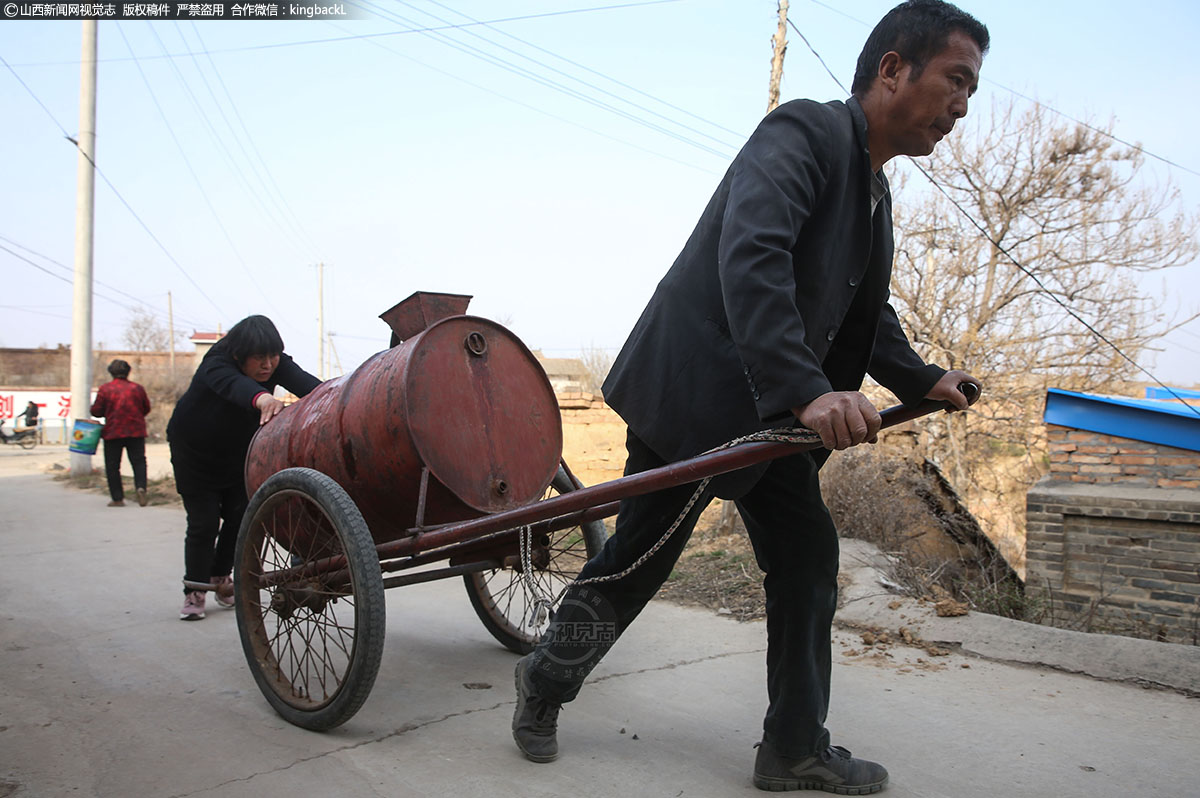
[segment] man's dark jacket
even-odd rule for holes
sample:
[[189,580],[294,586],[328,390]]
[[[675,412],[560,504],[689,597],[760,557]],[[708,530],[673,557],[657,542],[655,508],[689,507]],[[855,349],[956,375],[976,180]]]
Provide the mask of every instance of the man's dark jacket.
[[[856,99],[843,102],[790,101],[765,117],[731,165],[678,258],[659,285],[616,360],[603,387],[604,397],[639,437],[667,462],[693,456],[741,435],[795,422],[790,411],[829,391],[858,390],[866,372],[908,404],[921,400],[945,371],[923,362],[912,350],[888,301],[893,249],[890,193],[883,196],[873,216],[866,118]],[[755,482],[764,467],[746,469],[717,483],[717,494],[734,498]]]

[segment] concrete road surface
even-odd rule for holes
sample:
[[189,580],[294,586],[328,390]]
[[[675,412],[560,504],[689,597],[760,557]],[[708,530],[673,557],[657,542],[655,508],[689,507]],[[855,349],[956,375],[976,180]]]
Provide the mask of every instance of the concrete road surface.
[[[764,627],[655,601],[594,674],[588,687],[561,714],[559,762],[539,766],[521,759],[510,738],[513,656],[496,645],[475,617],[458,580],[388,591],[387,642],[375,689],[359,714],[338,730],[320,735],[290,726],[271,711],[246,668],[232,611],[213,609],[202,623],[179,622],[184,515],[178,508],[106,508],[101,496],[71,489],[39,472],[55,452],[0,451],[0,798],[82,796],[207,798],[485,796],[753,796],[750,773],[764,706]],[[893,648],[864,656],[858,634],[840,629],[835,636],[834,697],[829,723],[836,742],[891,769],[891,798],[1200,796],[1200,701],[1185,694],[957,653],[934,657],[916,648]]]

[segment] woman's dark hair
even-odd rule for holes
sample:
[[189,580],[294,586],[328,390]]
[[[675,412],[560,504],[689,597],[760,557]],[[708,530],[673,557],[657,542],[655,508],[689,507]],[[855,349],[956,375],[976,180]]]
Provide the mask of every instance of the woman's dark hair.
[[952,32],[959,31],[973,38],[983,55],[989,50],[990,38],[987,28],[975,18],[951,4],[938,0],[908,0],[889,11],[879,22],[869,36],[859,57],[851,90],[852,95],[861,98],[867,93],[877,76],[880,62],[886,53],[895,50],[904,60],[914,64],[911,79],[918,78],[927,62],[945,48]]
[[252,315],[236,323],[222,339],[222,343],[234,360],[240,364],[252,355],[273,355],[283,353],[284,344],[274,324],[268,317],[261,315]]
[[131,366],[127,361],[120,359],[115,359],[107,366],[107,371],[115,378],[127,378],[131,371]]

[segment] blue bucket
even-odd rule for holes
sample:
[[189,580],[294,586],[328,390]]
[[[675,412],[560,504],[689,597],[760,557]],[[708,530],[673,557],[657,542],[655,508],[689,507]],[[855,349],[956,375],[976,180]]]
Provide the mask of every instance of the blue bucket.
[[69,452],[91,455],[95,454],[101,437],[102,425],[88,420],[78,419],[74,421],[74,426],[69,445]]

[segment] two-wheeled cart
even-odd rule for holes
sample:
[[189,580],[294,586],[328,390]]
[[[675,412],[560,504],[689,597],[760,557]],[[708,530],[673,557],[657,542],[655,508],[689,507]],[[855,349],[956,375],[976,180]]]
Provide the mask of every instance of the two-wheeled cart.
[[[252,496],[238,536],[235,572],[237,622],[249,666],[266,699],[290,723],[313,730],[333,729],[354,715],[370,693],[381,661],[385,626],[384,589],[462,576],[472,606],[490,633],[513,652],[528,653],[552,618],[536,602],[558,595],[605,542],[603,519],[616,514],[619,500],[721,474],[819,445],[782,442],[751,442],[596,486],[582,487],[561,459],[562,431],[557,402],[546,375],[528,349],[502,325],[464,314],[470,297],[419,292],[382,315],[399,343],[371,358],[349,375],[326,382],[257,432],[246,462],[246,484]],[[918,408],[894,407],[882,413],[885,428],[947,406],[929,401]]]

